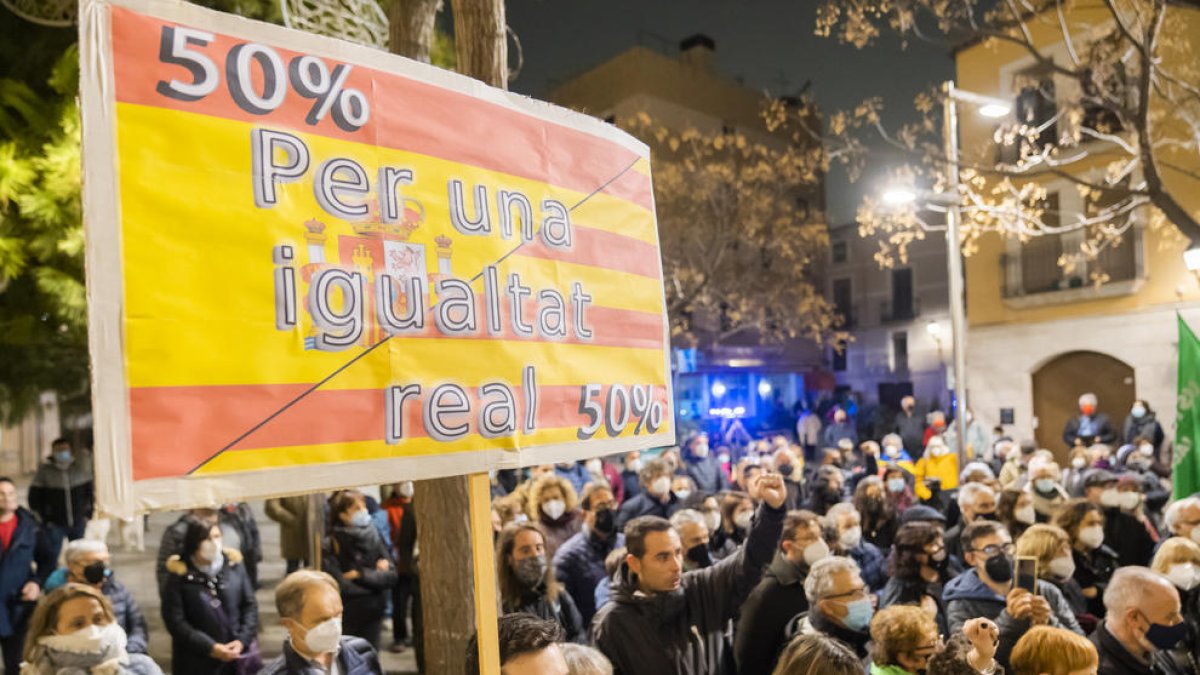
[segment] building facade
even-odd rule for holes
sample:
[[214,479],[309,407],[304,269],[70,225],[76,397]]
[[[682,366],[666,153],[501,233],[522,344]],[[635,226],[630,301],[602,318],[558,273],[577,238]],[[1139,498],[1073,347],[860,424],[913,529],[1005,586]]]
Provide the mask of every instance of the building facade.
[[[1108,413],[1119,430],[1135,398],[1146,400],[1171,438],[1175,416],[1177,352],[1176,314],[1200,328],[1200,282],[1186,269],[1182,255],[1187,245],[1171,227],[1151,228],[1145,212],[1139,212],[1121,244],[1104,252],[1096,263],[1108,280],[1097,286],[1087,263],[1072,270],[1058,264],[1060,256],[1078,251],[1082,236],[1076,232],[1038,237],[1025,242],[986,234],[966,263],[966,299],[968,322],[968,389],[972,407],[985,421],[1006,421],[1008,431],[1018,437],[1036,437],[1040,445],[1065,458],[1064,424],[1078,412],[1077,399],[1085,391],[1098,394],[1100,411]],[[1055,97],[1069,94],[1072,84],[1053,74],[1036,72],[1034,60],[1018,46],[985,42],[961,50],[955,55],[959,88],[1014,101],[1018,114],[1032,81],[1039,87],[1037,121],[1066,119],[1057,112]],[[1064,224],[1093,209],[1070,180],[1044,180],[1048,208]],[[994,123],[964,109],[960,114],[962,147],[981,153],[981,161],[995,161]],[[1029,21],[1039,51],[1064,63],[1070,57],[1057,21]],[[1099,179],[1112,157],[1101,141],[1086,141],[1078,148],[1095,159],[1072,165],[1082,178]],[[1088,26],[1103,26],[1108,12],[1076,7],[1069,19],[1076,35],[1089,35]],[[1194,44],[1200,44],[1200,12],[1172,8],[1169,20],[1186,29]],[[1166,176],[1168,184],[1191,213],[1200,212],[1200,195],[1178,176]],[[1200,170],[1195,153],[1184,159],[1189,170]]]

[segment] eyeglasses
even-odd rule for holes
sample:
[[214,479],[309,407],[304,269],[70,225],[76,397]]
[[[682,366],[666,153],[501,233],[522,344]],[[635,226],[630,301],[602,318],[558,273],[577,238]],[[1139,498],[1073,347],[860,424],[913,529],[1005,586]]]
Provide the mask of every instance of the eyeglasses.
[[969,549],[968,552],[983,552],[987,557],[992,557],[1002,553],[1007,554],[1012,554],[1015,550],[1014,544],[1010,543],[1006,543],[1004,544],[994,544],[986,546],[980,549]]
[[825,596],[825,599],[836,599],[851,596],[856,598],[860,596],[865,597],[867,593],[867,587],[865,586],[860,586],[840,594]]
[[[912,653],[917,656],[926,657],[930,657],[944,648],[944,636],[939,634],[933,643],[926,645],[915,647]],[[918,651],[923,651],[926,650],[932,650],[932,652],[928,654],[917,654]]]

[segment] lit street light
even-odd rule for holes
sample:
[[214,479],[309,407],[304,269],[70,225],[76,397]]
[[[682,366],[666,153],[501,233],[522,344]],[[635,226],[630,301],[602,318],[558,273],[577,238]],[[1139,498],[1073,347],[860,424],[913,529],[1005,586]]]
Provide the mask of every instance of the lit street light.
[[909,204],[917,200],[917,195],[913,190],[902,187],[894,187],[887,190],[883,193],[882,198],[884,203],[892,206],[901,206]]

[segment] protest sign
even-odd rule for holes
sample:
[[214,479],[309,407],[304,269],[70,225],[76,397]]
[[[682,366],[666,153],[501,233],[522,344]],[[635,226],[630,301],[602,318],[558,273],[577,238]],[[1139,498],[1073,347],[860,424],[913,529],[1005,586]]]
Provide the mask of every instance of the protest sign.
[[673,443],[667,326],[648,151],[638,140],[596,119],[483,85],[471,79],[380,51],[165,0],[84,0],[81,11],[84,194],[98,489],[101,506],[115,514],[578,459]]

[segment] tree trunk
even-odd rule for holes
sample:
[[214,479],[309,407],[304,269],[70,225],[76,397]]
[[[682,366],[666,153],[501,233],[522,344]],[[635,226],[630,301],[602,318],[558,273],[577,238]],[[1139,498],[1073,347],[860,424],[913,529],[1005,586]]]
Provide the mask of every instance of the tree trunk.
[[452,0],[455,29],[456,53],[459,72],[493,86],[506,89],[508,82],[508,67],[506,31],[507,27],[503,0]]
[[[420,545],[419,576],[423,623],[423,658],[425,675],[459,675],[465,671],[467,642],[475,630],[475,612],[468,481],[466,475],[416,482],[414,486],[418,540]],[[498,87],[507,88],[506,22],[503,0],[455,0],[452,6],[455,18],[455,33],[459,72]],[[430,60],[434,23],[439,0],[395,0],[390,9],[390,45],[393,52],[426,62]]]
[[389,48],[391,52],[427,63],[431,62],[431,53],[436,15],[442,0],[393,0],[388,10],[389,26]]

